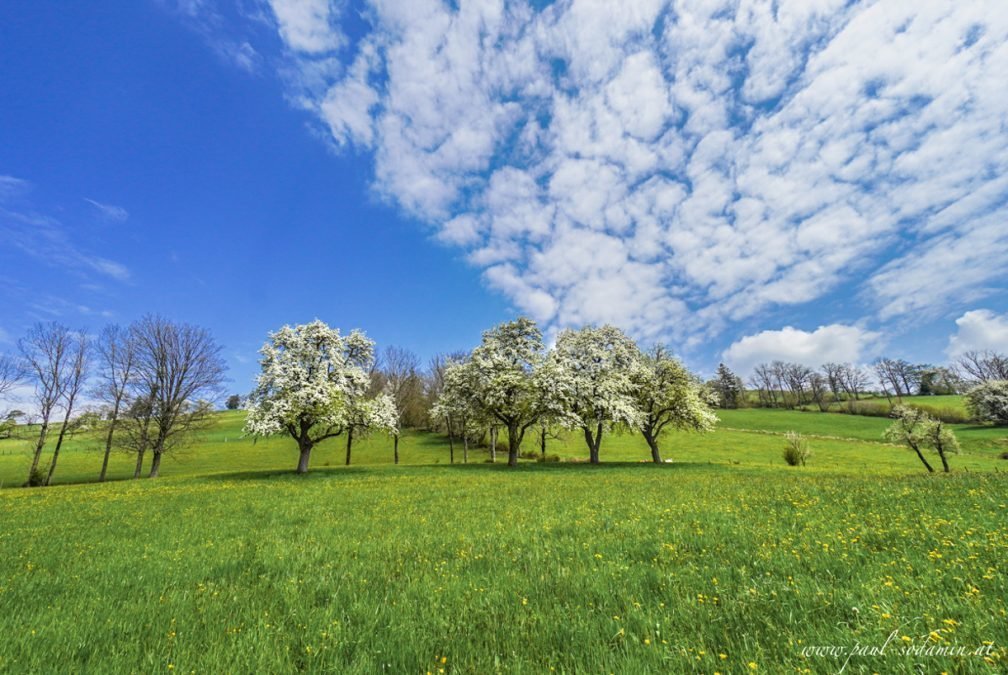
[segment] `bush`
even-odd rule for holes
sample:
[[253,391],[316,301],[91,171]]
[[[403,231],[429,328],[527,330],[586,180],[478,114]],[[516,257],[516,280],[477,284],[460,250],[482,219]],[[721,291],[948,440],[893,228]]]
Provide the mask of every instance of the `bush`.
[[908,407],[917,408],[929,414],[933,417],[945,423],[966,423],[972,420],[972,416],[965,410],[948,406],[942,406],[912,405]]
[[1004,451],[1006,452],[1002,452],[999,457],[1004,460],[1008,460],[1008,451]]
[[798,433],[790,431],[785,434],[786,447],[783,454],[784,458],[788,465],[793,466],[805,466],[807,461],[811,455],[807,440]]
[[877,417],[889,417],[891,410],[891,406],[888,402],[853,400],[848,402],[846,410],[849,414]]
[[966,407],[973,418],[981,422],[990,422],[996,425],[1008,425],[1008,381],[1000,380],[983,383],[971,389],[966,395]]
[[37,467],[31,472],[26,485],[28,487],[37,487],[45,485],[45,480],[47,476],[47,469],[41,467]]
[[[539,459],[540,453],[533,451],[519,451],[519,457],[523,459],[527,459],[534,460]],[[506,452],[507,448],[503,451]]]
[[539,456],[537,461],[551,463],[556,462],[560,462],[561,460],[560,456],[555,454],[550,454],[543,457]]

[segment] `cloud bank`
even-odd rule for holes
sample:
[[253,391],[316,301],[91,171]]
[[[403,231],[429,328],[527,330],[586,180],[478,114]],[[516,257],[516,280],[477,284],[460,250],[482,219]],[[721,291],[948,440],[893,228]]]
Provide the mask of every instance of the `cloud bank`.
[[[298,103],[314,111],[337,145],[367,152],[373,159],[374,189],[483,269],[485,280],[523,311],[552,326],[611,321],[642,337],[671,336],[699,338],[774,307],[803,305],[850,283],[858,290],[876,321],[918,320],[991,294],[1003,285],[1008,248],[1008,124],[1008,15],[995,0],[964,3],[849,2],[845,0],[636,1],[570,0],[534,7],[527,2],[415,0],[409,3],[378,0],[344,8],[328,0],[269,2],[298,89]],[[362,17],[367,30],[351,37],[339,30],[339,17]]]

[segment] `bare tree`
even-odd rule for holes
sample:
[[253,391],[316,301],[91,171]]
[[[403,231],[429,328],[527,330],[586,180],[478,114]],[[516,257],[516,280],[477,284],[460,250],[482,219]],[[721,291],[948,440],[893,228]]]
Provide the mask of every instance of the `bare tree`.
[[[384,382],[384,389],[392,398],[399,416],[400,428],[420,426],[426,414],[423,393],[423,383],[418,371],[420,364],[419,357],[409,349],[389,345],[383,350],[379,360]],[[399,433],[394,435],[394,462],[398,464],[398,451]]]
[[54,322],[46,324],[39,323],[32,327],[26,336],[19,341],[18,346],[30,378],[34,384],[34,396],[40,427],[28,475],[27,484],[36,484],[41,481],[37,479],[40,458],[47,439],[52,415],[61,400],[65,386],[66,371],[73,340],[71,331],[61,324]]
[[23,381],[27,374],[21,362],[7,355],[0,355],[0,396],[4,395],[14,388],[18,384]]
[[821,412],[825,412],[829,410],[830,405],[833,399],[830,398],[831,392],[827,377],[814,371],[809,378],[809,387],[811,397]]
[[108,425],[103,462],[98,481],[105,482],[115,432],[123,404],[125,402],[135,374],[136,352],[135,342],[130,331],[113,324],[104,328],[96,344],[96,354],[99,362],[98,377],[98,384],[95,390],[96,397],[109,405]]
[[152,397],[149,393],[135,395],[130,399],[128,405],[123,414],[123,438],[121,442],[122,447],[136,455],[135,469],[133,476],[134,480],[140,478],[146,453],[152,447],[154,438]]
[[900,402],[903,396],[909,396],[911,392],[908,380],[908,364],[904,361],[887,358],[879,358],[873,364],[876,376],[884,394],[889,398],[891,392]]
[[965,374],[964,378],[979,383],[984,383],[997,380],[1008,380],[1008,356],[997,352],[989,351],[967,351],[959,358],[956,365]]
[[862,394],[867,390],[871,383],[872,379],[871,373],[864,368],[848,364],[844,364],[841,374],[841,380],[842,386],[847,395],[849,407],[853,407],[853,401],[859,400]]
[[44,482],[46,486],[50,485],[56,468],[62,445],[70,426],[75,404],[81,391],[85,385],[90,358],[90,347],[88,335],[82,330],[71,336],[71,340],[62,392],[64,417],[53,453],[48,472]]
[[151,450],[153,455],[150,473],[151,478],[158,477],[162,456],[170,449],[176,446],[204,425],[213,409],[203,401],[220,396],[226,366],[220,354],[221,349],[207,330],[187,324],[174,322],[149,314],[131,327],[132,339],[136,342],[137,378],[144,390],[150,392],[152,426],[153,430]]
[[757,389],[761,404],[767,407],[777,407],[778,403],[777,397],[776,382],[773,369],[770,365],[763,363],[755,366],[751,382],[753,386]]
[[844,378],[845,371],[849,364],[843,364],[830,362],[822,365],[821,368],[822,374],[835,400],[840,401],[842,393],[845,393]]

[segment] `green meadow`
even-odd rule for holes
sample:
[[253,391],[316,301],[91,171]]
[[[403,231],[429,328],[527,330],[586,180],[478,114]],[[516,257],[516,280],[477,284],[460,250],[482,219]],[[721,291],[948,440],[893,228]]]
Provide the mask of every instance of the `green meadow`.
[[[393,673],[582,672],[640,673],[1003,672],[1008,662],[1008,587],[1003,564],[1008,554],[1008,459],[1008,429],[955,424],[963,453],[952,458],[953,475],[927,475],[912,452],[880,441],[888,419],[837,414],[749,409],[719,412],[722,424],[711,434],[673,433],[662,442],[669,463],[654,466],[639,435],[614,434],[603,440],[602,463],[524,461],[515,469],[487,462],[487,449],[473,449],[465,466],[457,443],[452,466],[445,436],[409,431],[400,442],[401,465],[392,465],[392,441],[379,434],[354,443],[352,467],[343,467],[345,447],[341,437],[317,447],[308,476],[294,476],[294,442],[281,438],[254,442],[241,436],[242,412],[220,413],[212,430],[163,463],[161,479],[132,481],[133,457],[114,454],[110,483],[94,484],[102,458],[99,434],[74,436],[59,462],[56,488],[23,489],[31,436],[0,441],[0,635],[0,672],[386,672]],[[806,468],[787,467],[782,458],[784,431],[805,433],[813,454]],[[573,434],[548,441],[547,453],[570,461],[587,457],[583,441]],[[852,654],[858,648],[882,650],[882,655]],[[526,438],[525,451],[538,450],[534,438]]]

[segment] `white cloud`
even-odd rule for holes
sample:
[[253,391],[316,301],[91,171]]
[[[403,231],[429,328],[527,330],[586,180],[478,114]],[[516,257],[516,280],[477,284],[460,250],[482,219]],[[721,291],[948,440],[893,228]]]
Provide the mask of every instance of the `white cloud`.
[[337,25],[338,7],[329,0],[268,0],[279,26],[279,32],[288,47],[297,51],[312,54],[317,54],[337,49],[343,43],[343,36]]
[[235,22],[231,22],[228,15],[236,11],[240,16],[262,24],[262,11],[254,5],[239,3],[225,11],[224,3],[220,0],[156,0],[171,12],[185,25],[199,35],[221,60],[246,72],[252,74],[257,72],[263,60],[262,56],[242,34],[235,34]]
[[769,330],[743,337],[732,344],[723,354],[724,362],[741,373],[749,373],[755,365],[776,360],[794,362],[816,368],[827,362],[842,362],[858,363],[869,354],[880,337],[877,333],[854,326],[838,324],[822,326],[811,332],[789,327],[778,330]]
[[89,198],[84,199],[93,206],[105,220],[112,222],[125,222],[129,217],[129,213],[125,208],[115,205],[105,204]]
[[83,274],[95,273],[119,281],[127,281],[130,277],[130,271],[125,265],[92,253],[73,239],[64,225],[56,219],[35,211],[30,204],[19,204],[15,207],[6,205],[0,199],[0,245],[11,247],[35,258],[42,263],[51,266],[71,269]]
[[1001,353],[1008,353],[1008,314],[999,315],[989,310],[983,309],[967,311],[956,320],[957,332],[950,336],[946,352],[949,357],[954,359],[967,351],[993,351]]
[[28,181],[7,175],[0,175],[0,203],[4,202],[25,191],[31,186]]
[[409,3],[371,0],[364,14],[372,29],[352,47],[346,66],[318,57],[342,44],[332,3],[272,1],[281,36],[295,55],[303,101],[327,126],[338,145],[353,144],[374,152],[374,190],[410,215],[436,227],[439,240],[462,248],[491,284],[521,308],[557,324],[611,320],[641,336],[672,333],[695,338],[771,307],[809,303],[847,282],[859,282],[881,320],[931,314],[977,298],[1004,284],[1008,252],[1008,92],[999,80],[1008,69],[1008,15],[994,2],[928,3],[783,0],[772,5],[752,0],[640,1],[569,0],[536,10],[520,2],[418,0]]

